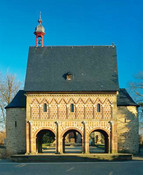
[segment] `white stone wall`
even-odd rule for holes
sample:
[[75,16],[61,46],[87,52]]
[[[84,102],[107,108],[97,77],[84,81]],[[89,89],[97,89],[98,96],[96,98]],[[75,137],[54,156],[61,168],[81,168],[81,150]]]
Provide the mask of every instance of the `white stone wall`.
[[125,106],[120,107],[122,106],[118,107],[117,123],[118,141],[118,151],[121,152],[125,152],[130,153],[137,154],[139,150],[139,125],[137,112],[137,108],[134,106],[129,106],[125,107]]
[[20,153],[25,153],[26,149],[26,134],[25,117],[26,113],[25,112],[25,108],[9,108],[7,109],[6,110],[7,115],[6,122],[6,146],[7,154],[10,155]]

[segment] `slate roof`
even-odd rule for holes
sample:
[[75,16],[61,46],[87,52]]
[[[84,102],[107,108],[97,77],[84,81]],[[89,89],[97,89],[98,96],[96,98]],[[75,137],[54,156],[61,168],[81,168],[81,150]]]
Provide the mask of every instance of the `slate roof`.
[[[43,92],[76,92],[83,91],[87,92],[87,91],[91,92],[96,91],[116,91],[119,89],[118,82],[117,64],[116,53],[116,47],[110,46],[50,46],[46,47],[30,47],[28,61],[26,77],[24,90],[28,92],[36,91]],[[67,73],[72,74],[72,80],[66,80],[65,77]]]
[[[126,90],[127,89],[120,89],[119,92],[119,94],[117,98],[117,106],[137,106],[137,105],[130,96]],[[5,108],[25,108],[26,106],[26,96],[23,94],[27,93],[23,90],[20,90],[16,95],[9,105]]]
[[26,106],[26,98],[25,94],[24,96],[25,92],[24,90],[19,90],[16,95],[13,99],[10,104],[5,107],[8,108],[25,108]]
[[119,95],[117,97],[117,106],[138,106],[131,97],[128,93],[125,88],[121,88],[119,91]]

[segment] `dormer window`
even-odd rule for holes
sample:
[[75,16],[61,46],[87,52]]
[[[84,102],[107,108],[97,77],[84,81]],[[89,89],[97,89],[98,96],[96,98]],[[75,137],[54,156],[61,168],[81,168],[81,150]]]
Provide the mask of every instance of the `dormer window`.
[[72,74],[71,73],[67,73],[66,76],[66,80],[72,80]]

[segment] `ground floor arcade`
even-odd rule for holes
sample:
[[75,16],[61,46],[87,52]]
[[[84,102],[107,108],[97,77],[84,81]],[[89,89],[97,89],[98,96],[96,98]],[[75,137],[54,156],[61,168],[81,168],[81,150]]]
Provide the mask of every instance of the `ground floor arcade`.
[[112,121],[47,121],[27,121],[26,128],[26,154],[50,153],[62,154],[65,153],[88,153],[86,154],[93,153],[116,153],[117,151],[117,134],[116,123]]

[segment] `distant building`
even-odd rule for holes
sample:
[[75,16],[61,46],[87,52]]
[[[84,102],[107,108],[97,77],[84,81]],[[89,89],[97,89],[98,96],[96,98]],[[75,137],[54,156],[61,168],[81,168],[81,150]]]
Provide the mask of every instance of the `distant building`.
[[[39,23],[35,30],[36,40],[36,46],[30,47],[29,52],[26,77],[24,90],[20,90],[9,105],[6,107],[7,115],[6,127],[7,137],[7,153],[10,154],[20,153],[33,154],[42,153],[42,137],[46,132],[50,132],[54,135],[56,147],[55,153],[65,153],[65,142],[73,136],[81,135],[77,139],[81,141],[83,153],[90,153],[90,148],[89,141],[91,132],[94,132],[102,134],[105,144],[105,148],[104,152],[109,153],[127,152],[132,153],[138,153],[138,143],[139,139],[138,134],[138,125],[137,106],[125,89],[120,89],[118,83],[117,60],[116,45],[106,46],[43,46],[43,37],[45,33],[45,30],[42,24],[41,16],[38,21]],[[67,134],[71,132],[71,133],[68,138],[66,138]]]

